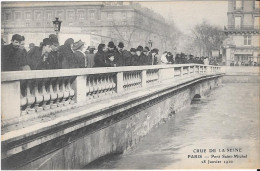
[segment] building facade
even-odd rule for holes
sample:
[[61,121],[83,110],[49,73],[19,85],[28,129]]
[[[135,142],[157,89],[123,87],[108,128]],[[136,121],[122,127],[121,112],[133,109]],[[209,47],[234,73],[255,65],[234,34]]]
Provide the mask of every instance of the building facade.
[[228,39],[225,40],[223,44],[223,56],[224,61],[223,61],[225,65],[250,65],[253,63],[260,63],[259,42],[259,33],[260,9],[260,5],[258,0],[228,0],[228,10],[227,14],[228,18],[228,25],[224,29],[225,33],[228,35]]
[[137,47],[138,45],[149,46],[149,39],[153,42],[152,46],[164,50],[166,49],[168,44],[165,40],[166,35],[164,34],[169,27],[162,16],[146,8],[142,7],[137,3],[129,2],[79,2],[70,2],[2,2],[2,24],[1,33],[3,38],[6,43],[9,43],[13,34],[17,33],[25,36],[26,40],[26,47],[31,43],[39,45],[42,40],[50,34],[55,33],[53,27],[52,21],[57,17],[62,21],[61,28],[59,35],[59,39],[61,44],[69,37],[86,42],[87,45],[96,46],[100,43],[106,43],[111,40],[118,44],[119,40],[124,42],[127,48],[133,47]]

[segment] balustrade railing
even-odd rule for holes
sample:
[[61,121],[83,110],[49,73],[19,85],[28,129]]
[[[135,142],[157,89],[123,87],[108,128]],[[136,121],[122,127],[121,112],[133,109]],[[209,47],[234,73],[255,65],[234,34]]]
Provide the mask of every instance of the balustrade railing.
[[167,80],[173,80],[175,81],[182,77],[186,78],[209,74],[210,75],[220,73],[220,66],[215,66],[196,64],[184,64],[182,65],[164,65],[148,66],[128,67],[106,68],[71,69],[65,70],[26,71],[2,72],[2,119],[3,123],[2,126],[6,124],[18,122],[23,119],[34,118],[40,117],[79,106],[87,105],[96,102],[110,98],[116,95],[142,89],[148,86],[155,86],[160,84]]

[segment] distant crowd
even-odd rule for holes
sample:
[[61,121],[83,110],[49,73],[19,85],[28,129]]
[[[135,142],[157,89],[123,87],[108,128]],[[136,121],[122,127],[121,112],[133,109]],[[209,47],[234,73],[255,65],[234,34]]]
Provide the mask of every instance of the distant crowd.
[[111,67],[130,66],[152,65],[165,64],[181,64],[188,63],[211,64],[218,65],[214,60],[210,60],[206,57],[195,57],[192,55],[186,55],[182,53],[174,55],[170,52],[164,51],[160,57],[159,54],[159,49],[155,48],[151,49],[148,47],[139,46],[136,48],[130,48],[129,51],[125,49],[123,42],[119,42],[117,46],[111,40],[107,45],[102,43],[98,45],[97,51],[93,46],[86,47],[85,43],[80,40],[75,42],[73,38],[67,39],[64,44],[60,46],[57,36],[53,34],[49,35],[49,37],[42,40],[41,46],[36,46],[32,43],[29,44],[29,50],[25,50],[25,37],[18,34],[12,36],[11,44],[7,45],[2,45],[1,61],[2,63],[2,71],[34,70],[66,69],[75,68]]

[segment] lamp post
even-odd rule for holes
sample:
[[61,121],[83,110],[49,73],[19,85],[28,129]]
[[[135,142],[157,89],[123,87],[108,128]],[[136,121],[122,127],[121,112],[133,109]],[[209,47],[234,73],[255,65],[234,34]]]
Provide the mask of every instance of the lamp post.
[[148,43],[150,47],[151,50],[152,47],[152,41],[150,40],[149,39]]
[[59,21],[59,18],[58,17],[54,18],[57,19],[53,21],[54,31],[55,31],[58,38],[59,39],[58,35],[60,31],[61,23],[63,21]]

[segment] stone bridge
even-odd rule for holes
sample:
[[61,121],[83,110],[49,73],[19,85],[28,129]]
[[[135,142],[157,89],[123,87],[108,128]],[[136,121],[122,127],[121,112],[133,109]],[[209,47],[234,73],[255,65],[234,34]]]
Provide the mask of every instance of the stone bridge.
[[2,133],[1,137],[2,145],[2,169],[79,169],[102,156],[114,153],[122,153],[134,145],[155,126],[190,104],[193,98],[203,96],[220,84],[223,74],[220,67],[195,64],[186,64],[182,65],[167,65],[107,68],[72,69],[66,70],[24,71],[14,72],[2,72],[2,109]]

